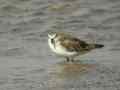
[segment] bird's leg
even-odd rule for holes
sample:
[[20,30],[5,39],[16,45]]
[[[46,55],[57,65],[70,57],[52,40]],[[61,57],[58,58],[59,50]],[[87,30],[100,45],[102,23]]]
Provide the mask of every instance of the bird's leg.
[[71,58],[71,62],[74,62],[74,60],[75,59]]
[[69,57],[66,57],[66,61],[69,62],[70,61]]

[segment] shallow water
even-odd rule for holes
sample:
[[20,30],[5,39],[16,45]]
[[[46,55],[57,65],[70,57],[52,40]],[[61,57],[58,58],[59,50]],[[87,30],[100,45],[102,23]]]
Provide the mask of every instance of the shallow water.
[[[119,90],[120,88],[120,44],[120,1],[118,0],[59,0],[1,0],[0,3],[0,90]],[[64,59],[59,57],[52,53],[48,46],[47,41],[47,33],[50,31],[63,31],[73,33],[73,35],[78,37],[89,42],[103,43],[105,46],[103,49],[95,50],[85,55],[78,57],[76,63],[66,63]]]

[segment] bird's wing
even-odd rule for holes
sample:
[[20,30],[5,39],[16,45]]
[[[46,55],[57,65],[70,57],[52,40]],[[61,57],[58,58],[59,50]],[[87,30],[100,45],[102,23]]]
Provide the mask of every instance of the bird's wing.
[[83,51],[87,50],[86,51],[90,49],[88,48],[89,46],[90,45],[86,43],[86,42],[76,38],[71,37],[73,38],[68,37],[70,38],[67,37],[65,37],[61,39],[61,45],[65,47],[68,51],[77,51],[78,52]]

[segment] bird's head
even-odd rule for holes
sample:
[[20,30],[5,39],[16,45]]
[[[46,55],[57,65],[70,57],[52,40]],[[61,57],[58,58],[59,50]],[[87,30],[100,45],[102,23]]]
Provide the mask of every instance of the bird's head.
[[48,33],[48,35],[49,39],[53,39],[56,38],[57,34],[52,32],[50,33]]

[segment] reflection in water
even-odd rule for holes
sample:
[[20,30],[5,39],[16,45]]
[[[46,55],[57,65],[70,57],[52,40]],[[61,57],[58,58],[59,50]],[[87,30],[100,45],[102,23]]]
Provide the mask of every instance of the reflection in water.
[[[74,63],[70,62],[71,63],[65,62],[67,63],[63,62],[65,63],[59,63],[54,66],[53,67],[51,71],[50,69],[50,78],[49,76],[50,80],[48,82],[48,87],[53,90],[57,90],[56,89],[59,90],[58,88],[63,88],[66,89],[79,87],[80,89],[81,84],[80,86],[80,81],[83,76],[88,74],[91,70],[93,70],[96,65],[96,64],[83,63],[75,62]],[[88,86],[86,85],[81,85],[84,86]],[[64,89],[60,89],[62,90]]]
[[76,76],[79,76],[83,74],[88,73],[90,69],[94,67],[94,65],[90,64],[85,64],[73,63],[69,63],[67,64],[68,63],[64,64],[58,66],[60,71],[58,74],[58,76],[65,78],[72,78],[70,77],[76,78]]

